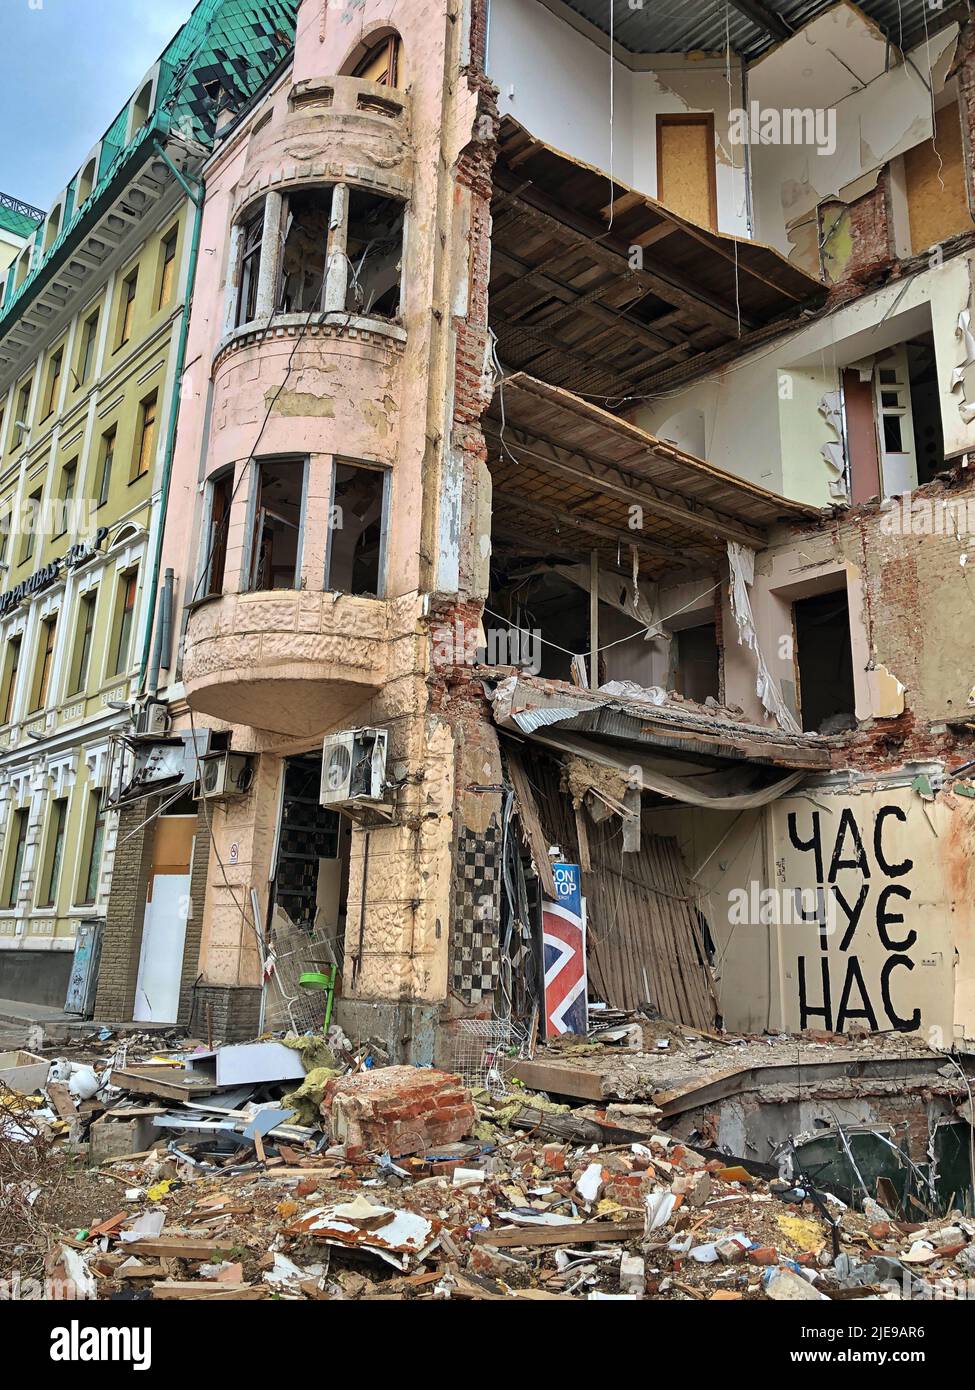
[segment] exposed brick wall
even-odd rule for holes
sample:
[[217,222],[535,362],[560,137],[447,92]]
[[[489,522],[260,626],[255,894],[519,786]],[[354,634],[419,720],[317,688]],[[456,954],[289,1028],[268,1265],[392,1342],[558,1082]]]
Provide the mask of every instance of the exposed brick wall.
[[200,973],[199,960],[210,853],[210,837],[209,828],[201,806],[198,814],[191,871],[190,896],[190,906],[186,929],[181,979],[178,1020],[182,1024],[189,1025],[193,1004],[193,987]]
[[[428,682],[430,710],[448,722],[455,742],[456,792],[453,833],[455,876],[452,904],[448,976],[454,991],[462,969],[488,985],[493,975],[496,949],[498,884],[493,864],[489,873],[480,861],[476,881],[465,879],[465,861],[484,860],[500,825],[501,796],[497,791],[481,789],[501,782],[498,738],[473,657],[483,606],[479,527],[489,524],[476,506],[480,488],[485,485],[487,451],[480,423],[492,392],[488,317],[493,169],[497,153],[498,114],[495,89],[484,72],[487,23],[487,0],[472,0],[470,20],[470,62],[465,78],[477,101],[471,138],[458,159],[454,173],[459,189],[467,192],[468,221],[466,314],[452,319],[456,347],[451,445],[463,460],[464,515],[462,521],[459,594],[435,606],[429,621],[431,634],[455,632],[452,652],[434,641]],[[490,991],[479,987],[456,994],[450,1006],[490,1013]],[[477,898],[480,917],[476,929],[466,904],[472,894]]]
[[205,1041],[212,1037],[214,1044],[252,1040],[259,1035],[261,990],[257,988],[199,984],[192,988],[192,1006],[188,1027],[193,1035]]
[[[915,489],[905,525],[903,514],[870,502],[848,510],[826,530],[835,559],[857,566],[862,584],[867,641],[874,663],[885,668],[905,686],[904,711],[899,717],[870,720],[838,742],[832,759],[836,768],[854,766],[873,771],[896,768],[912,760],[943,760],[957,764],[972,756],[972,733],[965,723],[972,715],[966,701],[974,681],[968,636],[975,607],[975,576],[968,561],[975,559],[975,481],[959,468],[950,481],[939,480]],[[939,533],[922,529],[925,517],[936,518],[940,502],[951,508],[952,522],[945,517]]]
[[152,823],[145,824],[146,819],[157,806],[158,798],[128,804],[120,810],[111,884],[101,953],[95,1011],[96,1017],[120,1021],[132,1019],[142,935],[142,926],[146,897],[146,885],[152,850]]
[[957,78],[959,111],[961,123],[963,148],[966,167],[966,185],[970,210],[975,218],[975,23],[970,20],[961,26],[954,62],[954,72]]
[[833,287],[831,299],[844,299],[854,296],[884,276],[896,260],[891,207],[889,173],[886,166],[878,178],[875,187],[843,209],[837,231],[825,243],[827,251],[834,241],[850,249],[837,259],[826,256],[825,265],[828,279]]

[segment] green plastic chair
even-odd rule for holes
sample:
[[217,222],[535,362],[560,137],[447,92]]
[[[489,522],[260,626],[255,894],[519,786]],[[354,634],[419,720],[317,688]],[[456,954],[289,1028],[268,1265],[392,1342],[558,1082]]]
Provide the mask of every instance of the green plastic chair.
[[310,990],[323,990],[327,995],[323,1032],[327,1033],[329,1028],[333,1005],[335,982],[337,971],[337,966],[333,964],[320,971],[303,972],[299,978],[299,987]]

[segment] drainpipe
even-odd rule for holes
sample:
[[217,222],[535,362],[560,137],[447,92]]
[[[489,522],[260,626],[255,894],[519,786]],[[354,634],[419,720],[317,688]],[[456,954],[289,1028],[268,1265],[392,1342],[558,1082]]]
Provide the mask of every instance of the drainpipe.
[[174,580],[174,572],[172,568],[166,568],[161,594],[161,602],[152,651],[152,659],[147,687],[149,695],[155,699],[158,691],[160,670],[163,665],[168,670],[170,666],[171,656],[171,632]]
[[153,141],[155,151],[194,204],[195,210],[192,230],[186,293],[176,352],[174,383],[176,398],[173,403],[168,423],[159,506],[159,514],[150,581],[150,605],[140,666],[138,689],[144,690],[148,668],[156,611],[165,521],[170,489],[176,432],[180,384],[185,363],[192,291],[199,252],[204,196],[204,184],[202,180],[188,180],[172,161],[157,137]]

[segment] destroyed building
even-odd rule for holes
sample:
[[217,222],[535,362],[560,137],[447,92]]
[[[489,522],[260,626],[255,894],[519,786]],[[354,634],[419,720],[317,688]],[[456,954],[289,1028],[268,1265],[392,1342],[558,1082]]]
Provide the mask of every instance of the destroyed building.
[[[103,132],[89,132],[94,142],[45,213],[0,194],[0,997],[24,1005],[91,1010],[105,918],[124,907],[129,930],[122,951],[139,950],[145,895],[137,902],[112,875],[117,817],[112,790],[118,749],[152,673],[148,643],[156,602],[157,574],[195,256],[195,183],[216,124],[209,87],[220,76],[242,99],[288,51],[288,3],[207,0],[169,41]],[[190,851],[198,813],[191,801],[166,820],[182,855]],[[104,980],[130,963],[108,952],[101,957]],[[127,1017],[142,1016],[130,1002]]]
[[[589,1297],[853,1298],[894,1278],[905,1291],[975,1271],[971,1074],[975,1049],[975,682],[969,650],[975,442],[975,24],[968,7],[915,0],[413,0],[202,2],[197,18],[261,14],[261,70],[197,53],[202,138],[166,187],[181,209],[178,349],[165,366],[167,445],[156,452],[132,667],[98,690],[102,838],[70,847],[80,786],[16,718],[0,757],[0,808],[9,783],[0,890],[21,898],[0,943],[50,919],[66,960],[70,927],[32,898],[38,871],[99,859],[98,930],[73,961],[92,983],[97,1049],[82,1063],[15,1052],[2,1068],[25,1095],[47,1087],[33,1123],[86,1133],[90,1156],[154,1183],[191,1229],[163,1231],[162,1211],[106,1216],[69,1250],[111,1284],[136,1255],[199,1262],[199,1281],[160,1278],[161,1297],[264,1296],[338,1297],[343,1274],[290,1262],[302,1241],[385,1259],[434,1298],[590,1287]],[[249,1201],[278,1180],[321,1207],[269,1202],[243,1262],[223,1261],[218,1226],[236,1180]],[[37,568],[3,574],[0,621],[29,600],[48,622],[61,590]],[[567,1247],[593,1245],[597,1269],[573,1278]],[[70,711],[57,706],[43,727],[78,742]],[[52,665],[52,703],[72,668],[67,654]],[[59,626],[33,654],[45,671]],[[12,390],[28,368],[0,358]],[[350,1187],[387,1187],[381,1207]]]
[[[340,6],[301,0],[293,44],[284,26],[245,90],[226,67],[199,75],[207,125],[186,192],[188,318],[171,389],[179,414],[157,460],[164,524],[152,532],[139,616],[141,663],[131,671],[102,777],[110,842],[95,1014],[252,1037],[267,1020],[268,978],[295,1004],[306,971],[335,986],[335,1015],[352,1036],[385,1036],[393,1060],[450,1062],[478,1040],[530,1049],[586,1005],[654,1012],[703,1031],[903,1033],[944,1049],[973,1038],[971,673],[966,640],[975,342],[970,325],[975,48],[967,12],[867,3],[628,5],[544,0]],[[545,1006],[545,975],[564,969],[561,1024]],[[575,893],[564,940],[545,920],[568,886]],[[9,823],[4,874],[23,870]]]
[[448,1058],[478,1028],[503,1042],[544,1035],[542,918],[559,862],[581,865],[591,999],[617,1009],[647,1005],[700,1029],[906,1031],[950,1047],[973,1036],[971,765],[968,536],[975,352],[970,324],[975,56],[966,16],[905,4],[898,27],[881,4],[673,7],[509,0],[396,10],[369,0],[350,29],[341,8],[303,0],[293,53],[250,100],[223,114],[202,178],[206,189],[162,562],[163,665],[148,696],[173,722],[163,739],[149,717],[119,783],[125,869],[141,900],[161,871],[151,810],[197,784],[210,858],[193,870],[203,909],[109,922],[105,946],[123,944],[131,967],[100,987],[100,1012],[131,1013],[139,958],[157,961],[155,1019],[186,1022],[207,1007],[233,1037],[253,1035],[277,942],[304,941],[310,967],[336,966],[343,1026],[386,1035],[400,1058]]

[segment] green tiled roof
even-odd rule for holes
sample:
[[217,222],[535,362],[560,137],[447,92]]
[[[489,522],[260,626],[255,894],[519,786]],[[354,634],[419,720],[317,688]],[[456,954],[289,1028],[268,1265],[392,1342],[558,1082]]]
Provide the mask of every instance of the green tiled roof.
[[[131,98],[103,135],[96,183],[82,207],[73,207],[74,180],[68,191],[59,236],[44,256],[37,248],[32,269],[15,294],[12,290],[14,267],[9,270],[7,292],[0,320],[0,336],[33,285],[42,267],[57,259],[65,242],[128,160],[150,136],[172,133],[208,146],[213,142],[215,119],[211,98],[214,83],[244,100],[261,86],[293,46],[298,0],[199,0],[192,14],[161,54],[154,109],[146,123],[125,143]],[[28,233],[38,224],[29,223]]]

